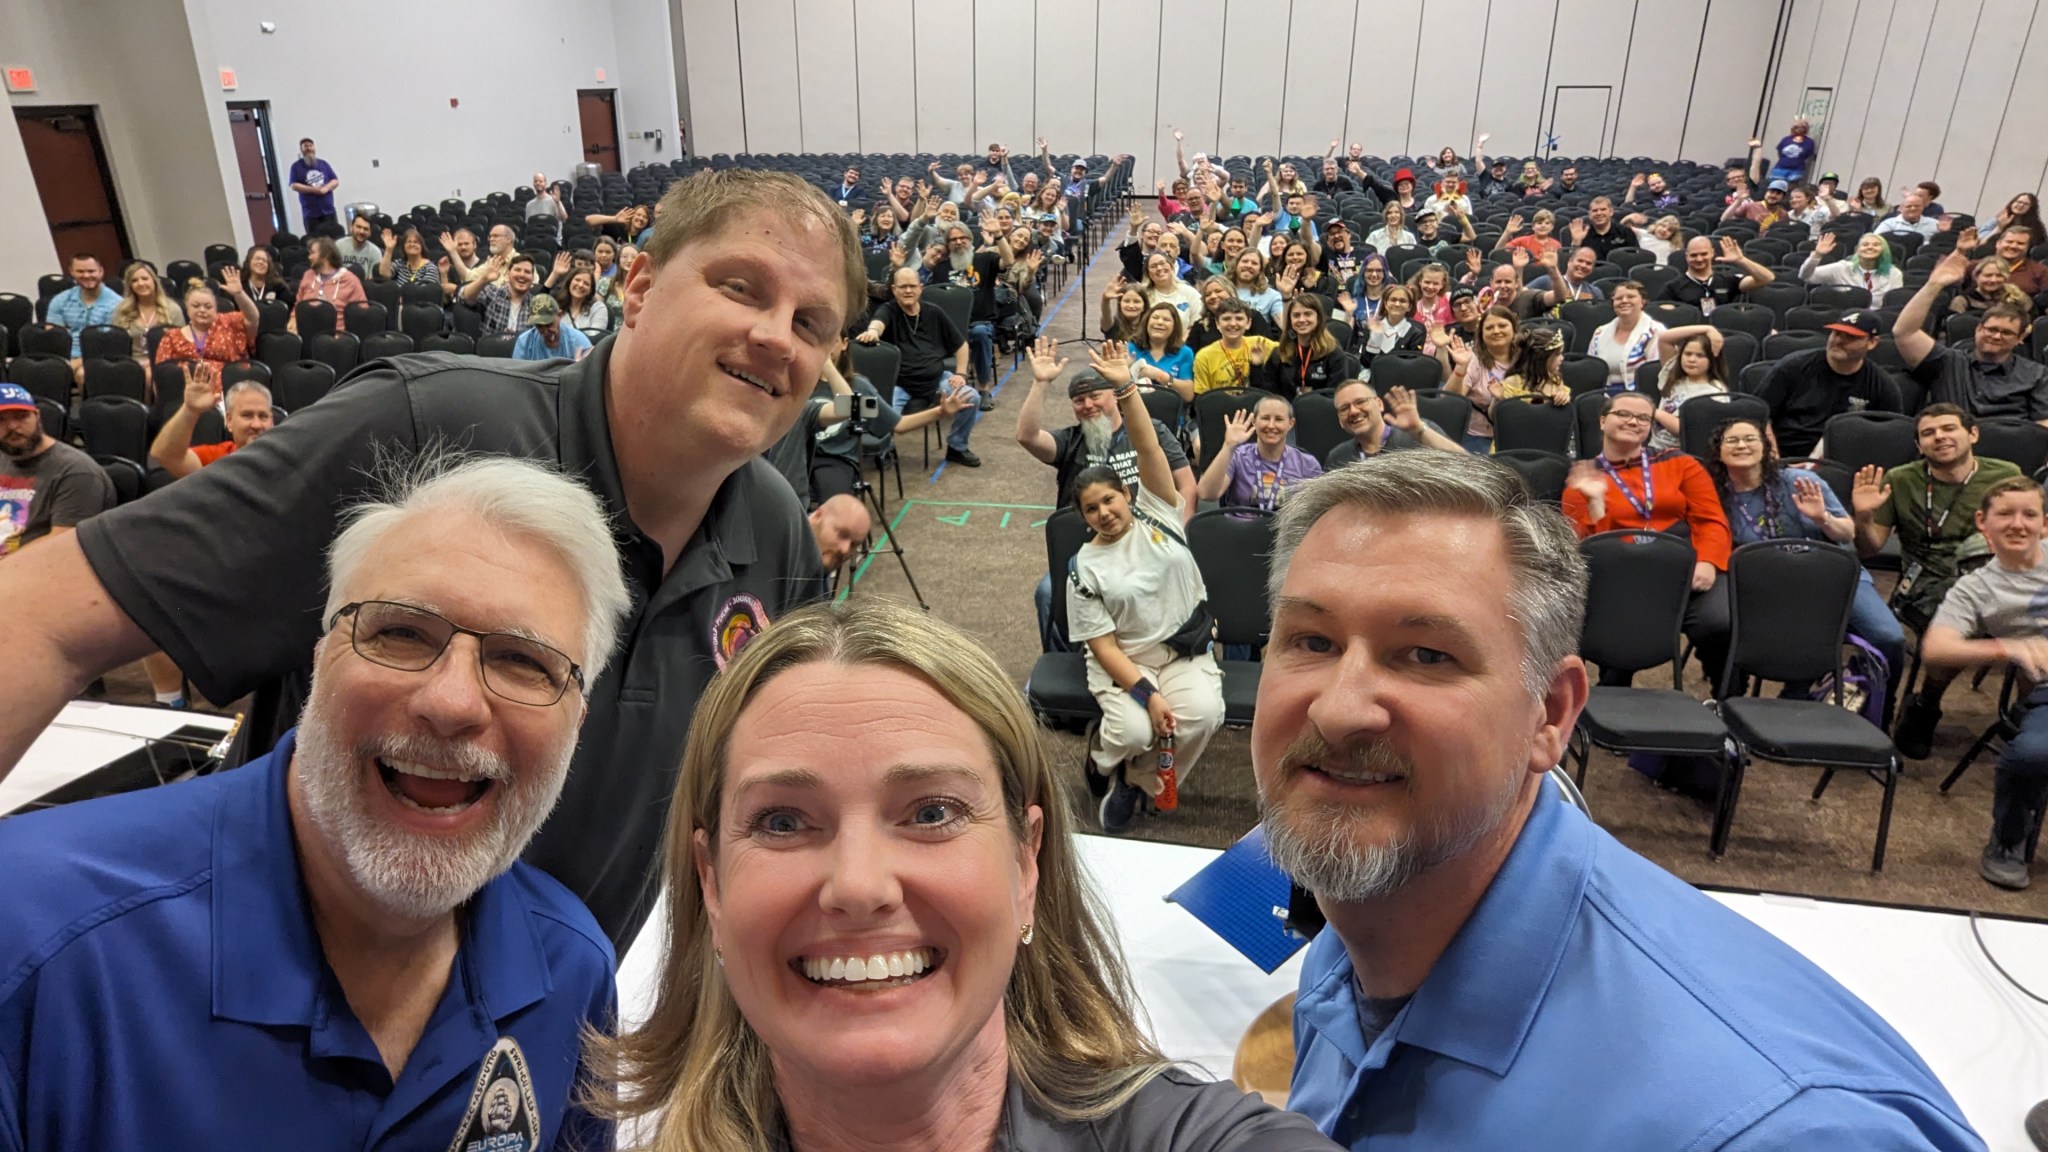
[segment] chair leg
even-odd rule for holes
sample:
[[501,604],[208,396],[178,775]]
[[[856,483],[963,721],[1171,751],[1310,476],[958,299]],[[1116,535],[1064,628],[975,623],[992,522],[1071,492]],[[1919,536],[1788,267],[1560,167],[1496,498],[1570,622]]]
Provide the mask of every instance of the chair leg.
[[1901,767],[1898,759],[1895,755],[1886,766],[1883,782],[1884,790],[1873,858],[1872,872],[1881,872],[1883,866],[1895,796],[1895,790]]
[[1588,741],[1582,730],[1575,728],[1568,738],[1566,754],[1576,759],[1577,765],[1574,776],[1574,783],[1583,790],[1583,786],[1590,750],[1587,746]]
[[1939,790],[1946,795],[1973,764],[1975,759],[1990,747],[1993,741],[2000,738],[2009,739],[2014,733],[2007,730],[2006,722],[2002,719],[1988,728],[1973,744],[1939,786]]
[[1830,768],[1824,770],[1812,793],[1811,799],[1818,801],[1824,793],[1830,782],[1835,770]]
[[1724,765],[1721,790],[1717,798],[1715,818],[1710,838],[1710,854],[1718,859],[1725,853],[1727,841],[1732,830],[1732,822],[1744,773],[1749,759],[1747,750],[1731,739],[1724,747]]

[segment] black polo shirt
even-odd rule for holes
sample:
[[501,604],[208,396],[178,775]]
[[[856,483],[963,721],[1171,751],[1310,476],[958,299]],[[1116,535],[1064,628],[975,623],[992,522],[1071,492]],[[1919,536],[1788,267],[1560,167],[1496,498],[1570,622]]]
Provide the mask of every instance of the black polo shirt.
[[1592,228],[1589,220],[1586,236],[1578,244],[1593,250],[1600,261],[1608,261],[1613,251],[1623,248],[1633,248],[1638,246],[1638,239],[1631,230],[1615,220],[1610,222],[1609,231],[1603,234]]
[[590,485],[611,515],[635,607],[610,662],[589,691],[587,714],[561,799],[525,854],[582,899],[623,954],[644,919],[658,888],[658,855],[688,723],[702,687],[742,642],[776,617],[825,593],[822,564],[794,493],[767,462],[754,458],[721,485],[700,528],[664,577],[661,548],[631,525],[609,433],[605,382],[611,339],[581,361],[531,363],[427,353],[373,363],[263,437],[183,482],[80,524],[80,542],[95,573],[124,612],[188,673],[208,699],[231,700],[261,689],[250,723],[251,755],[267,750],[298,715],[326,600],[326,553],[344,509],[376,491],[370,476],[386,458],[435,444],[551,462]]
[[1680,274],[1662,289],[1656,299],[1678,301],[1701,308],[1703,312],[1710,312],[1712,307],[1740,300],[1743,274],[1716,268],[1705,283],[1693,279],[1689,272],[1681,270]]

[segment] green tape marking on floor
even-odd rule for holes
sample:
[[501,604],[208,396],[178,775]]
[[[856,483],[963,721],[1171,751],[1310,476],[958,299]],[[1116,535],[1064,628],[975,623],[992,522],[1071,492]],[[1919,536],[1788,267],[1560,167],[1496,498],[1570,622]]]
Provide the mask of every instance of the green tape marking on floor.
[[957,527],[964,527],[972,513],[972,508],[961,511],[956,515],[936,515],[935,520]]

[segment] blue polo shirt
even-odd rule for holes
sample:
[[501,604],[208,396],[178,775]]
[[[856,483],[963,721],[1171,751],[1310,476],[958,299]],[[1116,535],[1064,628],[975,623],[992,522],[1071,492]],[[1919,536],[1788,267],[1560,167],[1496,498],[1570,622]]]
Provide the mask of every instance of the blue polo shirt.
[[103,285],[94,301],[88,305],[83,299],[81,289],[74,285],[52,297],[47,305],[45,314],[47,322],[64,326],[69,332],[71,340],[71,358],[81,357],[81,337],[84,329],[91,326],[110,324],[114,312],[123,298],[109,287]]
[[610,1147],[610,1127],[568,1107],[583,1025],[608,1026],[614,1013],[613,951],[588,912],[561,885],[524,863],[487,884],[462,911],[462,938],[445,991],[395,1085],[323,957],[301,882],[285,793],[294,732],[268,754],[237,771],[0,820],[0,1042],[0,1149],[47,1152],[125,1148],[476,1149]]
[[1321,932],[1306,957],[1294,1019],[1297,1060],[1289,1106],[1352,1149],[1626,1149],[1630,1152],[1791,1149],[1983,1150],[1984,1146],[1945,1090],[1902,1037],[1835,981],[1778,939],[1624,847],[1546,787],[1501,871],[1421,987],[1369,1046],[1363,1039],[1353,967],[1335,931]]
[[512,360],[543,361],[553,359],[576,359],[579,353],[588,352],[593,346],[587,335],[564,320],[558,324],[556,344],[548,345],[539,326],[530,326],[520,333],[514,344]]

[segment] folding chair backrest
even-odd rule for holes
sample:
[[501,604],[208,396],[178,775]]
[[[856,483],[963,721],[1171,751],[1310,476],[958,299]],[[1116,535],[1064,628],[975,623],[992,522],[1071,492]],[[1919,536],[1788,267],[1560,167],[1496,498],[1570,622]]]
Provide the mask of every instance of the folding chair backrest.
[[1275,513],[1253,508],[1217,508],[1198,513],[1186,524],[1187,539],[1203,577],[1211,609],[1217,621],[1217,641],[1227,644],[1264,645],[1271,626],[1266,589],[1277,518]]
[[1680,440],[1682,450],[1704,462],[1710,454],[1709,447],[1714,431],[1730,420],[1741,418],[1757,420],[1767,428],[1769,420],[1769,405],[1759,397],[1740,393],[1716,393],[1693,397],[1679,406]]
[[1606,670],[1634,672],[1669,662],[1673,667],[1674,689],[1679,688],[1679,631],[1689,601],[1696,554],[1688,541],[1667,533],[1625,529],[1597,534],[1582,541],[1580,548],[1590,571],[1579,655]]
[[1094,535],[1076,506],[1069,505],[1056,510],[1046,521],[1045,534],[1049,574],[1052,580],[1051,617],[1056,635],[1064,642],[1069,640],[1067,611],[1067,582],[1070,565],[1082,546]]
[[1201,457],[1195,466],[1196,475],[1200,476],[1223,445],[1226,420],[1231,413],[1254,410],[1260,400],[1275,395],[1262,389],[1244,388],[1214,390],[1198,394],[1195,400],[1195,411],[1201,444]]
[[1770,681],[1813,681],[1834,673],[1839,692],[1842,642],[1861,569],[1855,554],[1831,544],[1804,540],[1768,540],[1741,546],[1731,556],[1728,572],[1732,625],[1731,651],[1724,689],[1740,673]]

